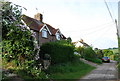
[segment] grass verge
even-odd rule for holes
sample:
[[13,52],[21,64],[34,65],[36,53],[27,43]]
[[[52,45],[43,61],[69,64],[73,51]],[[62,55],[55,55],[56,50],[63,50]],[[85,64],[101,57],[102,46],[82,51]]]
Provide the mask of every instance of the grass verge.
[[[74,62],[70,63],[72,62],[60,64],[58,65],[51,66],[47,69],[49,70],[44,71],[48,74],[49,74],[48,78],[46,79],[38,79],[43,76],[40,76],[37,78],[34,77],[28,74],[27,74],[26,70],[16,70],[15,73],[23,79],[25,80],[23,81],[50,81],[51,78],[53,81],[75,81],[79,79],[83,76],[90,72],[92,70],[96,68],[92,66],[91,66],[80,61],[76,62]],[[7,81],[7,77],[6,79],[3,81]]]
[[72,81],[75,81],[76,79],[80,79],[80,78],[88,73],[92,70],[96,68],[92,66],[91,66],[80,61],[76,63],[70,63],[58,65],[51,66],[48,71],[50,74],[50,78],[55,80],[56,81],[68,81],[66,80],[70,81],[68,80]]

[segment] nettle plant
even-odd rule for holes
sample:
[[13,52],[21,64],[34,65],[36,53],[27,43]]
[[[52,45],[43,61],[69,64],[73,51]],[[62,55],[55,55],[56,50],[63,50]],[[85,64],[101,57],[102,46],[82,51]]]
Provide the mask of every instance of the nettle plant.
[[3,51],[2,58],[8,62],[10,62],[14,61],[16,65],[16,66],[21,67],[25,69],[28,69],[36,66],[37,68],[41,68],[39,67],[40,63],[37,63],[38,58],[39,60],[38,53],[39,55],[38,51],[39,53],[39,47],[36,41],[35,37],[35,33],[30,31],[30,29],[25,25],[21,19],[22,15],[21,16],[22,10],[22,8],[18,5],[13,4],[10,2],[5,2],[3,3],[2,12],[2,41],[3,39],[2,43],[3,45],[2,49],[3,47],[2,53]]

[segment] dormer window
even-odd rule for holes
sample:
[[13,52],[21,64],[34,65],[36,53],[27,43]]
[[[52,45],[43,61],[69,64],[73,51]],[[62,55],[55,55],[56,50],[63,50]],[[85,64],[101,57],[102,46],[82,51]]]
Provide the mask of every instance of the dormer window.
[[60,34],[58,33],[56,33],[56,39],[59,40],[60,40]]
[[42,31],[42,37],[47,38],[47,31],[48,30],[44,29]]

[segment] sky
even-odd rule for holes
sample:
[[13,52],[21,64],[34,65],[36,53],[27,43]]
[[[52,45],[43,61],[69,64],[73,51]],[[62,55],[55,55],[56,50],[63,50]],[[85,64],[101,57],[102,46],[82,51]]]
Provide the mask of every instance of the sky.
[[31,17],[34,18],[34,15],[39,12],[43,14],[43,22],[50,24],[52,26],[57,29],[58,27],[62,33],[67,37],[71,37],[73,42],[83,39],[86,43],[90,45],[94,48],[104,49],[109,48],[118,47],[117,37],[116,32],[117,34],[116,27],[116,26],[112,19],[113,18],[114,19],[118,19],[118,1],[120,0],[106,0],[107,3],[109,8],[112,15],[112,18],[111,17],[105,4],[104,0],[9,0],[12,2],[16,4],[26,8],[28,10],[23,10],[23,14],[27,14],[26,15]]

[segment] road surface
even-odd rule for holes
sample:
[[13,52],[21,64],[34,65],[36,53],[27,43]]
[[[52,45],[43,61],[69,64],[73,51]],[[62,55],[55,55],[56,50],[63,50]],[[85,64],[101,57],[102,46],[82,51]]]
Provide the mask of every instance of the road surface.
[[87,75],[81,78],[82,79],[78,81],[87,80],[91,80],[89,81],[98,80],[114,80],[112,81],[117,80],[118,77],[117,72],[116,65],[116,61],[112,61],[109,63],[103,63],[102,65],[96,66],[98,67]]

